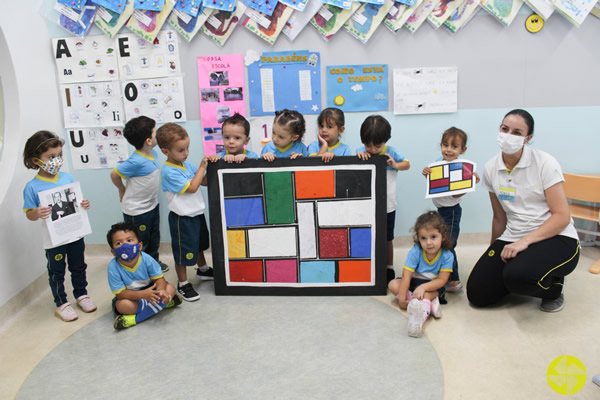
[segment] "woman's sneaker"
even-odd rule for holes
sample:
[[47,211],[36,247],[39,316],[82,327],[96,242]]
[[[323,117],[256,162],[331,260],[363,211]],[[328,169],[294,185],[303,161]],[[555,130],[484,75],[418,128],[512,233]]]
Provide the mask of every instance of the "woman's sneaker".
[[412,299],[409,303],[407,308],[408,318],[408,336],[415,337],[422,337],[422,330],[425,319],[424,316],[424,312],[420,302],[418,299]]
[[182,286],[178,285],[177,289],[179,294],[182,296],[183,300],[191,302],[200,299],[200,295],[195,291],[191,283],[188,282],[188,283]]
[[64,321],[66,322],[70,322],[75,320],[78,319],[78,315],[72,307],[70,303],[68,302],[56,308],[55,314]]
[[557,312],[561,311],[564,307],[565,305],[565,301],[563,293],[561,293],[557,299],[542,299],[540,307],[540,310],[546,312]]
[[97,308],[97,306],[91,299],[88,295],[84,295],[77,298],[77,304],[84,312],[89,313],[95,311]]

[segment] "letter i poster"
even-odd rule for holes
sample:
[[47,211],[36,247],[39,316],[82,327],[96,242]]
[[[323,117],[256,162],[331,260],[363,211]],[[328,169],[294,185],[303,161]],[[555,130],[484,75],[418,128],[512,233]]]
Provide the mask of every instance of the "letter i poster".
[[200,116],[202,128],[204,151],[206,156],[218,153],[224,150],[221,125],[226,119],[236,113],[245,116],[244,72],[243,56],[239,54],[229,55],[203,56],[197,58],[200,101]]

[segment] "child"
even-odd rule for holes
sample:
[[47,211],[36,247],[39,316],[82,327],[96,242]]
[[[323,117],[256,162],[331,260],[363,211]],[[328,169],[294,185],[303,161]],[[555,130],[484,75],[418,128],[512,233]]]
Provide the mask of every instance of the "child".
[[213,280],[213,270],[208,266],[203,252],[209,248],[209,235],[204,215],[205,205],[204,199],[199,187],[204,177],[208,160],[205,156],[199,168],[190,163],[186,162],[189,152],[190,139],[185,129],[174,123],[167,123],[157,130],[156,138],[161,151],[167,156],[167,160],[161,170],[162,188],[168,200],[168,207],[170,211],[168,218],[171,236],[173,256],[175,261],[178,280],[177,290],[186,301],[196,301],[201,297],[187,280],[187,273],[186,266],[199,265],[195,275],[201,280]]
[[211,162],[215,162],[220,159],[223,158],[225,162],[231,163],[233,162],[240,163],[247,158],[253,159],[257,159],[258,155],[252,151],[244,148],[248,143],[250,139],[250,124],[242,115],[235,113],[234,115],[226,119],[222,125],[222,132],[225,149],[227,150],[208,157]]
[[344,124],[345,124],[343,111],[337,108],[326,108],[318,115],[318,140],[311,143],[308,147],[308,154],[311,156],[320,156],[324,162],[329,162],[335,155],[340,156],[348,156],[352,155],[350,148],[341,142],[339,138],[345,129]]
[[422,333],[422,328],[425,321],[431,313],[436,318],[441,318],[440,298],[444,296],[446,283],[452,270],[453,256],[451,251],[451,239],[447,232],[445,223],[439,214],[432,210],[419,216],[413,229],[414,233],[414,246],[409,252],[407,256],[401,279],[392,280],[387,287],[397,298],[401,309],[407,309],[408,315],[408,335],[412,337],[420,337]]
[[356,150],[357,155],[360,159],[365,160],[369,159],[373,155],[386,155],[388,159],[387,162],[387,175],[386,179],[387,183],[387,278],[388,282],[395,278],[395,274],[393,262],[393,243],[397,200],[396,199],[396,176],[398,170],[402,171],[410,169],[410,162],[399,152],[391,146],[386,146],[386,142],[391,138],[391,127],[388,121],[380,115],[371,115],[362,123],[360,133],[361,141],[364,145]]
[[175,288],[165,280],[160,266],[156,260],[141,250],[143,244],[140,240],[141,236],[135,224],[131,222],[113,224],[107,234],[107,240],[111,249],[111,253],[116,257],[108,264],[108,280],[110,289],[115,296],[112,301],[113,311],[116,315],[113,325],[115,329],[122,329],[131,327],[153,316],[164,309],[171,308],[182,303],[181,297],[175,292]]
[[[460,229],[460,221],[462,213],[462,209],[459,203],[463,194],[450,196],[433,198],[433,203],[437,208],[438,212],[446,224],[452,241],[452,252],[454,256],[454,260],[453,269],[449,280],[446,286],[447,292],[456,292],[463,288],[459,277],[457,261],[455,250]],[[467,150],[467,136],[465,132],[452,126],[443,133],[440,146],[442,155],[437,161],[454,161]],[[427,177],[431,172],[431,167],[425,167],[421,173]],[[474,172],[477,184],[479,181],[479,176]]]
[[261,157],[271,163],[276,157],[294,159],[301,156],[308,156],[307,147],[301,142],[305,131],[305,121],[303,116],[299,112],[286,109],[276,112],[272,130],[272,141],[265,145],[261,153]]
[[[67,299],[64,284],[66,261],[68,257],[68,268],[70,272],[74,295],[77,305],[86,313],[95,311],[97,307],[87,294],[86,265],[84,257],[85,244],[82,237],[53,246],[46,225],[47,221],[43,221],[43,243],[47,260],[47,266],[50,285],[56,307],[56,315],[66,322],[75,320],[79,317]],[[24,212],[30,221],[45,220],[51,215],[51,206],[41,206],[38,192],[56,188],[76,181],[70,174],[59,171],[63,164],[62,151],[63,141],[54,134],[48,131],[38,131],[28,139],[25,145],[23,156],[26,168],[39,170],[36,176],[26,184],[23,192],[24,198]],[[80,206],[86,210],[90,207],[88,199],[83,199]]]
[[[143,244],[143,251],[148,254],[158,262],[164,273],[170,268],[159,260],[160,230],[160,220],[158,200],[158,190],[160,183],[160,169],[154,148],[157,144],[156,137],[155,121],[145,116],[141,116],[128,121],[124,129],[124,135],[127,140],[136,150],[126,161],[111,170],[110,177],[113,183],[118,189],[124,221],[134,223],[138,228],[140,235],[140,240]],[[126,180],[127,184],[123,185],[122,179]]]

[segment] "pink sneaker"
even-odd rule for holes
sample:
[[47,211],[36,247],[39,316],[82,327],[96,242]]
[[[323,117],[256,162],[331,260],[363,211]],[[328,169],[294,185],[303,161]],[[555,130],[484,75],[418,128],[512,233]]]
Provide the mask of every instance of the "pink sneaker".
[[435,318],[441,318],[442,315],[441,310],[439,299],[439,297],[437,297],[431,301],[431,315]]
[[68,322],[78,319],[78,315],[72,307],[70,303],[68,302],[56,308],[55,314],[63,320],[63,321]]
[[84,295],[77,298],[77,304],[84,312],[89,313],[94,311],[97,309],[97,305],[90,299],[88,295]]

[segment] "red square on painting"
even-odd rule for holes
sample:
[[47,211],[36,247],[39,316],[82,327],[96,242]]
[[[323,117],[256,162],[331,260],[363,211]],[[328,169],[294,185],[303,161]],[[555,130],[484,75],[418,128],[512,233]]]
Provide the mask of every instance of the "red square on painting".
[[472,179],[472,164],[463,163],[463,179],[465,180]]
[[445,178],[443,179],[431,180],[430,182],[430,186],[431,188],[435,188],[447,186],[449,185],[449,178]]
[[263,271],[262,260],[246,261],[233,261],[229,260],[229,273],[231,282],[263,282]]
[[296,198],[298,199],[335,197],[335,187],[334,170],[326,170],[324,171],[297,171],[294,173],[296,190]]
[[348,257],[348,234],[347,229],[319,229],[319,240],[320,258],[343,258]]

